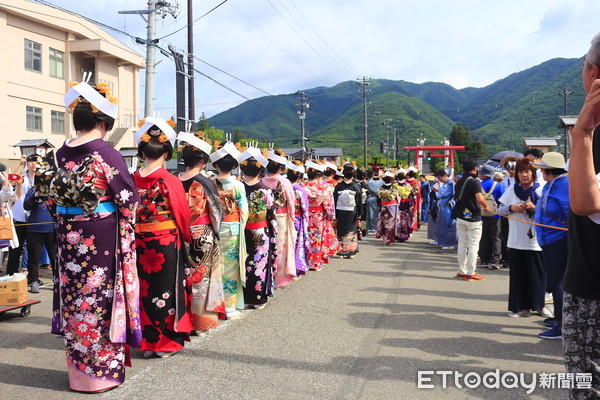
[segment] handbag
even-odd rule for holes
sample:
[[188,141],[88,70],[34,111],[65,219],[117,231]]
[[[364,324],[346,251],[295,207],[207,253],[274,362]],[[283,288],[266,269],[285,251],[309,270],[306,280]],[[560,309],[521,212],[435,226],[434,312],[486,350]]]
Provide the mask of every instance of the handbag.
[[0,217],[0,240],[13,240],[13,235],[12,222],[11,218],[7,217]]

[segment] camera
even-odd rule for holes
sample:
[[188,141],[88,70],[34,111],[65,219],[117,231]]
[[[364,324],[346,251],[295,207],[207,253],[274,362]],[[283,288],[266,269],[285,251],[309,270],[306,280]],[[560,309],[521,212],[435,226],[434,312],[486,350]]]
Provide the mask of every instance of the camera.
[[18,181],[20,179],[20,175],[18,174],[8,174],[8,180],[11,181]]

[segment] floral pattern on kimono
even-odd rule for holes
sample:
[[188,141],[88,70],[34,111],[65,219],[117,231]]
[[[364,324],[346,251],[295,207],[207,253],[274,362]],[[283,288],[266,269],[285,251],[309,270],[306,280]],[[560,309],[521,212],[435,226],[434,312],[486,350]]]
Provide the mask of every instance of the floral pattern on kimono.
[[327,195],[326,190],[326,186],[322,181],[314,180],[305,183],[303,187],[307,194],[309,209],[309,213],[307,229],[310,242],[308,256],[308,262],[310,270],[316,270],[321,269],[326,260],[326,248],[324,244],[324,231],[325,227],[324,222],[326,215],[330,215],[334,213],[330,203],[324,202],[324,200]]
[[[243,183],[232,176],[223,179],[219,178],[216,181],[221,202],[227,211],[221,224],[219,233],[222,258],[222,278],[225,301],[226,312],[230,313],[244,308],[243,285],[245,278],[246,247],[244,230],[248,215],[248,204]],[[232,218],[236,220],[227,221]]]
[[244,288],[244,299],[247,305],[255,306],[265,304],[269,296],[273,296],[274,272],[276,248],[276,237],[277,223],[274,211],[274,200],[270,189],[260,182],[251,186],[244,183],[248,199],[249,209],[248,219],[245,230],[245,234],[247,250],[247,256],[245,265],[246,271],[246,280]]
[[296,242],[296,231],[294,228],[295,194],[292,186],[289,180],[279,175],[265,176],[261,181],[269,188],[273,191],[276,212],[277,228],[277,243],[275,267],[276,270],[275,283],[277,287],[289,285],[296,274],[295,252]]
[[340,250],[341,246],[337,236],[335,225],[336,218],[335,211],[335,204],[333,194],[335,188],[331,183],[323,182],[325,189],[325,199],[322,201],[326,212],[324,220],[323,239],[325,263],[328,263],[328,257],[336,255]]
[[310,251],[310,239],[308,233],[308,228],[309,210],[308,199],[306,191],[302,186],[295,184],[293,187],[296,197],[295,206],[295,214],[294,227],[296,231],[296,248],[295,257],[297,274],[302,274],[308,271],[309,267],[307,258]]
[[143,330],[143,339],[138,349],[144,351],[165,352],[182,350],[185,341],[189,341],[189,334],[192,324],[192,318],[190,310],[191,296],[191,288],[188,284],[189,272],[185,264],[186,257],[183,242],[191,242],[189,222],[190,212],[182,182],[162,167],[143,177],[139,170],[133,175],[141,200],[141,204],[137,214],[136,239],[138,258],[138,272],[140,281],[141,311]]
[[[135,213],[140,200],[132,178],[121,155],[100,138],[75,146],[70,146],[67,141],[56,153],[56,166],[63,171],[77,171],[85,160],[87,167],[78,171],[84,179],[95,183],[86,187],[98,201],[113,201],[118,211],[80,214],[56,214],[57,250],[57,264],[54,274],[54,288],[52,332],[64,335],[70,386],[73,390],[87,392],[102,390],[124,383],[128,346],[137,346],[142,338],[139,308],[139,291],[134,240]],[[65,196],[81,189],[74,181],[66,179],[61,182],[51,182],[42,190],[49,194],[51,201],[73,207],[80,206],[75,200],[78,196]],[[45,165],[54,169],[53,154],[49,154]]]
[[216,186],[211,180],[200,175],[196,175],[195,177],[182,181],[191,210],[190,225],[192,241],[187,248],[188,261],[191,269],[189,277],[192,290],[191,309],[193,320],[192,330],[204,331],[218,326],[219,315],[224,316],[225,312],[225,301],[223,287],[221,265],[221,255],[218,234],[222,218],[222,208]]
[[400,239],[401,231],[400,225],[401,223],[400,219],[399,202],[402,199],[397,186],[393,184],[390,185],[384,184],[377,193],[377,198],[380,204],[380,209],[376,235],[377,238],[384,237],[384,244],[389,245]]

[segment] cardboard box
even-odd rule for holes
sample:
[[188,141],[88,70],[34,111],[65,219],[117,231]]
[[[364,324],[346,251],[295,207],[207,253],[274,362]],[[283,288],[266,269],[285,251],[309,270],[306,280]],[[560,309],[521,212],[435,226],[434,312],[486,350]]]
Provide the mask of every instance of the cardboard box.
[[28,288],[26,278],[18,281],[6,281],[0,282],[0,306],[13,306],[24,303],[28,300]]

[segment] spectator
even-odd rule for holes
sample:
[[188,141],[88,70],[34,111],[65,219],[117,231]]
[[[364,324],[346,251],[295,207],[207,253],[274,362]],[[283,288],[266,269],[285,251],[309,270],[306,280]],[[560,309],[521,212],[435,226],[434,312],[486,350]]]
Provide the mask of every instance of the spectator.
[[454,182],[450,179],[444,170],[438,170],[435,175],[439,182],[439,186],[437,206],[437,224],[432,225],[437,228],[437,244],[444,250],[454,250],[457,243],[456,221],[452,216],[452,209],[454,205]]
[[572,133],[572,149],[569,168],[569,189],[571,210],[568,219],[568,250],[569,254],[564,281],[563,325],[562,329],[566,368],[568,373],[585,374],[592,374],[591,388],[586,388],[577,386],[570,389],[570,397],[582,399],[600,398],[600,339],[600,245],[600,217],[600,192],[598,187],[596,174],[600,173],[600,122],[597,111],[600,104],[600,33],[593,38],[591,46],[585,58],[583,70],[583,86],[587,95]]
[[462,164],[464,172],[455,187],[455,201],[456,199],[455,214],[457,219],[456,226],[458,237],[458,256],[459,270],[457,274],[457,278],[469,281],[480,281],[486,278],[475,272],[477,259],[477,255],[482,232],[482,224],[481,209],[488,210],[487,205],[483,196],[480,180],[476,179],[477,168],[477,164],[474,160],[466,159]]
[[[546,290],[552,294],[554,307],[554,318],[545,321],[548,331],[540,333],[538,336],[545,339],[562,339],[563,278],[566,268],[568,251],[567,246],[567,234],[566,230],[569,207],[568,179],[565,175],[565,161],[562,153],[550,152],[543,155],[541,162],[532,165],[541,170],[543,178],[548,184],[544,186],[541,196],[536,206],[535,217],[535,222],[539,224],[536,228],[538,243],[542,249],[543,268],[546,274]],[[554,229],[548,227],[556,227],[561,229]]]
[[23,251],[23,247],[27,234],[27,226],[25,225],[29,212],[25,211],[23,205],[26,195],[31,187],[33,187],[38,157],[36,153],[28,156],[23,160],[26,164],[24,174],[16,184],[16,194],[17,200],[14,205],[13,210],[13,221],[18,241],[18,245],[9,250],[7,265],[7,274],[11,275],[18,272],[21,255]]
[[377,228],[377,225],[379,210],[378,206],[377,193],[383,184],[383,181],[380,179],[379,172],[374,173],[371,169],[367,173],[367,184],[369,188],[367,200],[367,229],[368,233],[374,233]]
[[[500,222],[501,217],[490,212],[482,216],[482,233],[481,240],[479,244],[479,256],[483,268],[500,269],[501,251]],[[494,171],[492,167],[488,165],[483,165],[478,172],[484,195],[489,208],[492,204],[492,209],[497,209],[497,202],[504,192],[502,185],[493,179]]]
[[427,223],[428,221],[429,200],[429,195],[431,190],[430,185],[425,175],[421,174],[419,178],[421,185],[421,194],[422,198],[421,213],[421,223]]
[[[536,163],[540,163],[542,158],[544,154],[540,149],[534,148],[533,148],[526,150],[524,153],[524,157],[528,158],[531,162]],[[537,170],[536,173],[536,179],[537,183],[540,185],[540,189],[547,183],[543,179],[541,170]]]
[[28,273],[27,278],[31,293],[39,293],[39,260],[43,244],[47,248],[51,266],[55,266],[56,242],[56,233],[51,212],[46,202],[47,198],[35,196],[33,186],[25,196],[24,209],[30,212],[26,222],[30,224],[27,229]]
[[535,182],[536,172],[528,158],[522,158],[516,162],[516,173],[517,183],[509,188],[500,199],[501,206],[498,211],[501,215],[510,217],[509,222],[510,228],[508,240],[508,247],[510,251],[511,263],[509,282],[509,299],[508,308],[510,317],[527,317],[531,315],[531,310],[535,310],[542,316],[548,318],[553,315],[544,307],[545,281],[545,275],[542,265],[541,249],[537,241],[535,228],[527,222],[533,222],[534,211],[539,197],[539,185]]

